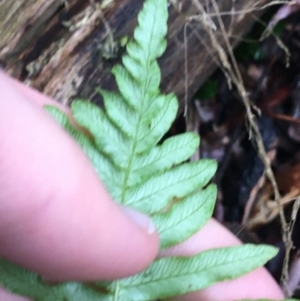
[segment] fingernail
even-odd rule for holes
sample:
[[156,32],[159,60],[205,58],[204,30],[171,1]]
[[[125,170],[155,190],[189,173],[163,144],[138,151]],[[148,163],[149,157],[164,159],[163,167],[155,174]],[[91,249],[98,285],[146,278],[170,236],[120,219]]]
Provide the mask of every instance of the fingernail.
[[137,225],[147,231],[148,234],[153,234],[156,230],[156,228],[154,224],[150,218],[146,215],[130,208],[122,205],[120,205],[123,212]]

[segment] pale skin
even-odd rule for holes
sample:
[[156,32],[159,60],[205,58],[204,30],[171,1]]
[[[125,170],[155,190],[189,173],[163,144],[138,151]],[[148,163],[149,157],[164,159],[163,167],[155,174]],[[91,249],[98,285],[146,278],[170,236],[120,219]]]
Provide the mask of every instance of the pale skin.
[[[0,72],[0,139],[1,143],[0,152],[0,255],[5,257],[41,274],[44,278],[52,281],[114,279],[131,275],[142,270],[153,261],[158,254],[159,242],[157,232],[152,228],[150,220],[145,216],[117,205],[108,194],[96,175],[90,163],[76,143],[68,136],[42,108],[43,104],[56,104],[52,100],[36,91],[23,85]],[[195,300],[208,301],[230,301],[245,298],[268,298],[276,300],[282,299],[283,295],[279,287],[263,267],[238,279],[217,284],[207,289],[179,298],[183,301]],[[173,248],[168,252],[177,255],[191,255],[210,248],[240,244],[239,240],[212,218],[204,228],[182,245]],[[0,289],[0,301],[29,301],[25,298],[13,295]]]

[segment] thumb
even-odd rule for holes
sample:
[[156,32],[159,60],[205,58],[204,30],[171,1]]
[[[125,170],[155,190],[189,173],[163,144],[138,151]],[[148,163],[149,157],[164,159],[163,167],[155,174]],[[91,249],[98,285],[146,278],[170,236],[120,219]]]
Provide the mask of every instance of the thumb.
[[[150,220],[142,214],[119,206],[114,203],[99,180],[91,165],[75,142],[66,134],[59,127],[37,103],[36,98],[40,97],[42,103],[47,98],[20,85],[0,73],[0,86],[1,90],[0,103],[0,139],[1,143],[0,154],[0,255],[39,273],[51,280],[81,280],[110,279],[128,276],[142,270],[155,258],[158,248],[158,237]],[[31,102],[31,96],[36,99]]]

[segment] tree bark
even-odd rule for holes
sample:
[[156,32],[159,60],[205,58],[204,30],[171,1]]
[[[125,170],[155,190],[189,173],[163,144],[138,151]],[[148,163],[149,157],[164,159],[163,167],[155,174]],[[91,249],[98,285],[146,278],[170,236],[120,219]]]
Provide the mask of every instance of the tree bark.
[[[0,64],[8,73],[35,88],[65,104],[69,104],[74,98],[87,98],[101,105],[102,101],[100,96],[95,91],[95,87],[101,86],[106,89],[115,89],[115,83],[110,71],[112,66],[120,61],[121,48],[110,52],[112,44],[109,38],[111,30],[114,42],[125,36],[131,36],[133,29],[136,24],[136,17],[144,1],[138,0],[106,0],[98,2],[81,0],[17,0],[13,1],[5,0],[0,0]],[[199,11],[192,0],[172,0],[169,6],[169,19],[168,44],[167,51],[159,61],[162,71],[162,91],[167,92],[173,91],[178,97],[182,108],[184,104],[186,80],[188,85],[188,92],[187,97],[189,100],[216,68],[216,64],[213,59],[214,53],[209,37],[205,32],[199,21],[194,21],[186,27],[186,44],[184,36],[184,28],[188,18],[193,15],[200,15]],[[254,22],[254,16],[261,14],[263,10],[256,10],[250,13],[226,14],[222,17],[228,36],[233,37],[230,42],[235,46],[241,37],[246,33]],[[255,7],[262,7],[269,0],[217,0],[219,9],[222,13],[227,12],[248,11]],[[207,12],[214,12],[212,3],[206,7],[207,0],[199,0]],[[224,40],[218,28],[216,34],[220,37],[219,41],[224,47]],[[188,67],[188,77],[185,77],[185,62]],[[213,22],[219,27],[216,17],[212,17]]]

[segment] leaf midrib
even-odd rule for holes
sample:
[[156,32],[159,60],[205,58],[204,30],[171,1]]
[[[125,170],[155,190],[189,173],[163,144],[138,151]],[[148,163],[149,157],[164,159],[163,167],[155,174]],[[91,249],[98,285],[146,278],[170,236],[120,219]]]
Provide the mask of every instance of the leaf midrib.
[[[207,268],[202,271],[198,270],[192,270],[194,271],[188,270],[185,274],[181,275],[180,274],[174,275],[175,274],[167,275],[166,276],[162,278],[158,278],[153,281],[153,279],[150,279],[150,280],[146,282],[142,282],[138,284],[131,284],[123,286],[122,285],[120,289],[127,289],[131,287],[136,287],[141,286],[148,285],[152,283],[163,281],[168,281],[172,279],[174,279],[178,277],[188,277],[202,272],[206,272],[212,269],[218,268],[219,267],[223,265],[233,264],[240,263],[241,260],[244,260],[252,262],[252,259],[257,257],[259,255],[257,254],[253,254],[253,256],[249,257],[250,256],[242,258],[233,259],[232,261],[228,262],[223,261]],[[202,254],[203,257],[205,251],[201,253],[198,255]]]
[[[142,106],[139,112],[139,116],[136,128],[135,134],[133,140],[133,144],[131,153],[129,157],[128,164],[126,169],[123,183],[122,188],[121,203],[124,203],[126,197],[127,189],[127,185],[132,165],[135,155],[135,151],[137,146],[138,140],[138,132],[139,134],[142,119],[145,106],[145,101],[144,100]],[[143,101],[145,98],[149,79],[149,72],[148,72],[151,61],[149,58],[150,57],[149,52],[149,50],[146,56],[147,58],[147,63],[146,67],[147,71],[147,77],[145,81],[144,82],[142,89]],[[151,29],[151,36],[153,36],[153,29],[155,26],[155,22],[153,22],[153,25]]]
[[[137,137],[140,129],[142,117],[142,112],[144,111],[145,103],[145,97],[146,87],[148,86],[149,78],[149,72],[148,72],[151,62],[149,59],[149,50],[147,53],[147,66],[146,64],[147,72],[147,77],[144,82],[144,84],[142,88],[143,93],[142,93],[144,100],[142,106],[139,112],[139,116],[135,133],[134,138],[134,140],[131,153],[129,158],[127,167],[125,171],[124,179],[122,187],[121,203],[124,203],[125,197],[126,199],[127,185],[128,181],[131,170],[132,164],[135,156],[135,152],[137,145],[138,141]],[[120,290],[119,281],[116,281],[116,290],[114,296],[114,301],[118,301],[119,291]],[[151,30],[151,37],[153,34],[153,29],[155,25],[154,21]]]

